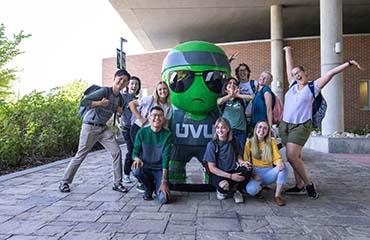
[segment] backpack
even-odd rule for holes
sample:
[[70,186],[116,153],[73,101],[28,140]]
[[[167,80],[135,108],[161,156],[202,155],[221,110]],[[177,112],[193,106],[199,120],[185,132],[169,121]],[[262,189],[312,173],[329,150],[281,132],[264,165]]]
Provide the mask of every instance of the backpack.
[[[327,103],[320,91],[316,98],[315,96],[314,83],[315,82],[311,81],[308,84],[309,88],[313,95],[314,99],[314,101],[312,105],[312,127],[315,128],[319,128],[323,119],[325,116],[327,108]],[[298,82],[294,81],[293,82],[289,88],[293,87]]]
[[[86,96],[102,88],[103,87],[94,84],[94,85],[89,86],[84,92],[83,95],[80,100],[80,103],[78,111],[78,116],[82,119],[83,119],[86,113],[86,112],[91,108],[83,105],[82,106],[82,101],[85,97]],[[108,97],[108,90],[106,87],[106,91],[105,95],[107,99]]]
[[[267,89],[269,89],[268,91],[272,96],[272,124],[274,124],[279,125],[282,119],[283,113],[283,107],[281,103],[279,98],[274,94],[270,88]],[[263,101],[265,101],[264,98],[263,96]]]
[[255,95],[256,92],[256,88],[255,81],[257,80],[248,80],[250,81],[250,85],[252,90]]
[[[109,88],[105,87],[102,87],[94,84],[90,86],[84,91],[83,95],[80,100],[80,103],[78,111],[78,116],[82,119],[83,119],[85,115],[90,108],[90,107],[82,105],[82,100],[88,95],[102,88],[106,89],[105,90],[105,98],[109,99]],[[115,126],[117,111],[114,112],[114,117],[113,126]]]
[[273,97],[275,98],[275,102],[272,113],[272,120],[273,124],[279,125],[282,119],[283,113],[283,108],[281,103],[278,97],[273,93]]

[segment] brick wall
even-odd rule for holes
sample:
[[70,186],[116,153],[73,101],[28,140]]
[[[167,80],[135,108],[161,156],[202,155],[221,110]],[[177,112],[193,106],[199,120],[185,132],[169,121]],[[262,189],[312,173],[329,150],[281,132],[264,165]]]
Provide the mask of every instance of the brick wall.
[[[168,51],[163,51],[161,52],[155,52],[137,55],[129,55],[126,60],[127,64],[126,68],[131,75],[137,76],[141,79],[142,83],[142,89],[146,88],[148,95],[152,94],[155,88],[155,82],[161,81],[161,77],[162,63]],[[110,86],[115,72],[117,71],[116,64],[116,58],[111,58],[103,59],[103,72],[102,70],[103,78],[103,86]]]
[[[343,62],[353,58],[358,61],[362,66],[366,68],[365,71],[359,71],[354,68],[348,69],[343,73],[344,87],[344,119],[345,129],[364,127],[370,123],[370,111],[360,110],[359,93],[359,84],[361,79],[370,79],[370,35],[365,36],[344,36],[343,41]],[[251,69],[251,79],[258,79],[260,73],[265,70],[270,71],[270,41],[253,41],[249,42],[230,44],[221,44],[220,47],[222,47],[228,56],[236,52],[240,52],[238,57],[231,65],[232,73],[234,76],[234,68],[241,62],[248,64]],[[139,76],[142,81],[142,87],[148,89],[148,94],[153,93],[155,83],[161,80],[161,75],[162,63],[168,51],[158,51],[149,53],[136,55],[131,55],[127,56],[127,69],[131,74]],[[303,65],[310,79],[317,79],[320,75],[320,39],[318,38],[306,38],[285,40],[285,45],[291,45],[293,50],[295,65]],[[116,68],[116,58],[103,59],[103,85],[110,85]],[[285,89],[287,88],[285,83]]]

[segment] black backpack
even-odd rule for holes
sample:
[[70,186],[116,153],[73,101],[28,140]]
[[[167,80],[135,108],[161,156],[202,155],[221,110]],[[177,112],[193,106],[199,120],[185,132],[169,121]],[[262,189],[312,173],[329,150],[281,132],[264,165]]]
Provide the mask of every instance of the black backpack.
[[250,85],[252,90],[255,95],[257,91],[256,92],[257,89],[256,88],[255,81],[257,80],[248,80],[250,81]]
[[[83,95],[80,100],[80,103],[78,111],[78,116],[82,119],[83,119],[86,113],[86,112],[91,108],[83,105],[82,106],[82,101],[85,97],[85,96],[90,94],[102,88],[103,87],[94,84],[94,85],[89,86],[84,92]],[[109,98],[109,95],[108,88],[105,88],[105,98]]]
[[[319,93],[315,98],[314,82],[312,81],[311,80],[308,84],[310,90],[313,95],[314,99],[314,101],[312,105],[312,126],[315,130],[315,128],[319,128],[321,125],[321,123],[326,114],[327,107],[327,103],[325,99],[321,93],[321,90]],[[293,86],[298,83],[294,80],[294,82],[292,82],[289,88],[293,87]]]
[[[109,97],[109,88],[107,87],[102,87],[94,84],[94,85],[89,86],[84,92],[84,95],[81,97],[78,112],[78,116],[82,119],[83,119],[85,115],[90,108],[91,107],[89,107],[82,105],[82,101],[86,95],[88,95],[102,88],[104,88],[105,92],[105,96],[104,97],[108,99]],[[116,121],[117,111],[114,112],[113,126],[115,126]],[[120,94],[121,98],[123,97]]]

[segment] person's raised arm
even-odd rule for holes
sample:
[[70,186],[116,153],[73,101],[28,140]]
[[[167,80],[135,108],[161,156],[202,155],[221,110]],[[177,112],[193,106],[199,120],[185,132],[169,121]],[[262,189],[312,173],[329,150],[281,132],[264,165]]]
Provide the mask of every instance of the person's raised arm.
[[139,121],[144,125],[147,120],[145,117],[143,117],[137,109],[137,108],[139,105],[139,104],[138,100],[134,100],[130,102],[128,106],[129,106],[130,110]]
[[225,102],[233,97],[234,97],[234,93],[232,92],[228,92],[227,95],[221,97],[217,99],[217,104],[220,105],[224,104]]
[[292,72],[294,65],[292,53],[292,48],[289,46],[287,46],[282,49],[286,52],[285,53],[286,69],[287,77],[289,84],[294,80],[292,74]]
[[235,97],[249,101],[253,100],[254,97],[250,95],[245,94],[241,94],[239,91],[235,96]]
[[363,70],[363,68],[354,60],[350,60],[330,70],[323,76],[316,80],[318,81],[317,84],[318,88],[323,89],[321,88],[325,87],[328,82],[337,74],[342,72],[349,67],[350,67],[353,65],[355,65],[358,69]]

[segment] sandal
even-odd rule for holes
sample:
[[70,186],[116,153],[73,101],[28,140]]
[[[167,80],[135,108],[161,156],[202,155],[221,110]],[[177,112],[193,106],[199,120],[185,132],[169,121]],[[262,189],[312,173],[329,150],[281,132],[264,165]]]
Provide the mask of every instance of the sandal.
[[67,193],[65,192],[70,192],[71,191],[69,185],[66,183],[60,183],[59,188],[60,192]]

